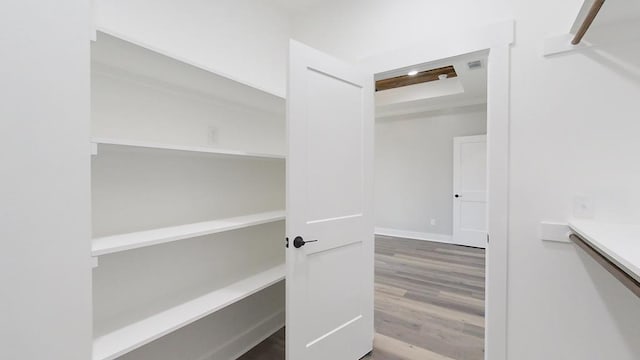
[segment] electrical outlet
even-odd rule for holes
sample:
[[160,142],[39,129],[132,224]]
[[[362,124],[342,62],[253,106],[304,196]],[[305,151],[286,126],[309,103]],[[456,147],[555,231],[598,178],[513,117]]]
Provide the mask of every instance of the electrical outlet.
[[430,225],[432,226],[436,226],[437,224],[437,223],[436,219],[433,219],[433,217],[430,221]]
[[592,198],[587,196],[576,196],[573,200],[573,218],[579,218],[590,219],[594,217],[594,208]]

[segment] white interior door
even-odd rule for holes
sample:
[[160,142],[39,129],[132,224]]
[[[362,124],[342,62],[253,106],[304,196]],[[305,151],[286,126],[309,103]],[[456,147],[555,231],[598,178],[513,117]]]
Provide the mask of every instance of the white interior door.
[[[373,333],[374,229],[372,212],[373,148],[373,76],[331,57],[292,40],[290,45],[289,74],[287,105],[288,139],[287,178],[287,234],[289,241],[286,257],[287,266],[286,289],[286,352],[288,360],[357,360],[372,350]],[[299,247],[301,240],[309,242]]]
[[487,232],[487,194],[486,135],[454,137],[453,182],[453,207],[454,211],[453,218],[453,242],[457,244],[485,248]]

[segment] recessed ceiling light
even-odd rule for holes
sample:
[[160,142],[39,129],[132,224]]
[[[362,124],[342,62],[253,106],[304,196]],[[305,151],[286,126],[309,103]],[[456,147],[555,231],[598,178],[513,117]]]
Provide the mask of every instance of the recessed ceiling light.
[[448,78],[448,75],[446,74],[440,74],[439,76],[438,74],[438,79],[440,80],[444,80]]
[[407,75],[410,76],[414,76],[418,74],[418,71],[416,70],[413,70],[409,71]]

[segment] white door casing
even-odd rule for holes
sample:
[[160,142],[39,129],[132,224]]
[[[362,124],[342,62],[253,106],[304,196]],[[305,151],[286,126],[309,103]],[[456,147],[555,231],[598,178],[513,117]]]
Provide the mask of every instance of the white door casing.
[[453,242],[457,244],[482,248],[486,248],[487,222],[487,152],[486,135],[454,137],[453,166],[453,188],[454,192],[453,201]]
[[[287,103],[288,145],[287,168],[287,234],[289,241],[286,257],[287,266],[286,283],[286,352],[288,360],[356,360],[372,350],[373,334],[374,231],[373,214],[373,76],[331,57],[297,42],[291,40]],[[297,248],[293,240],[299,236],[305,241],[318,240]]]

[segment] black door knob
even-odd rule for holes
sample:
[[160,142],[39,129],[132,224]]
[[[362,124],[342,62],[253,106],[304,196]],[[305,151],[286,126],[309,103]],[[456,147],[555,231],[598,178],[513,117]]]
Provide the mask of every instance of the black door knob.
[[305,245],[307,243],[315,242],[319,241],[317,240],[304,241],[302,237],[300,236],[298,236],[294,238],[293,244],[295,248],[299,248]]
[[459,194],[455,194],[455,196],[454,194],[455,198],[459,198]]

